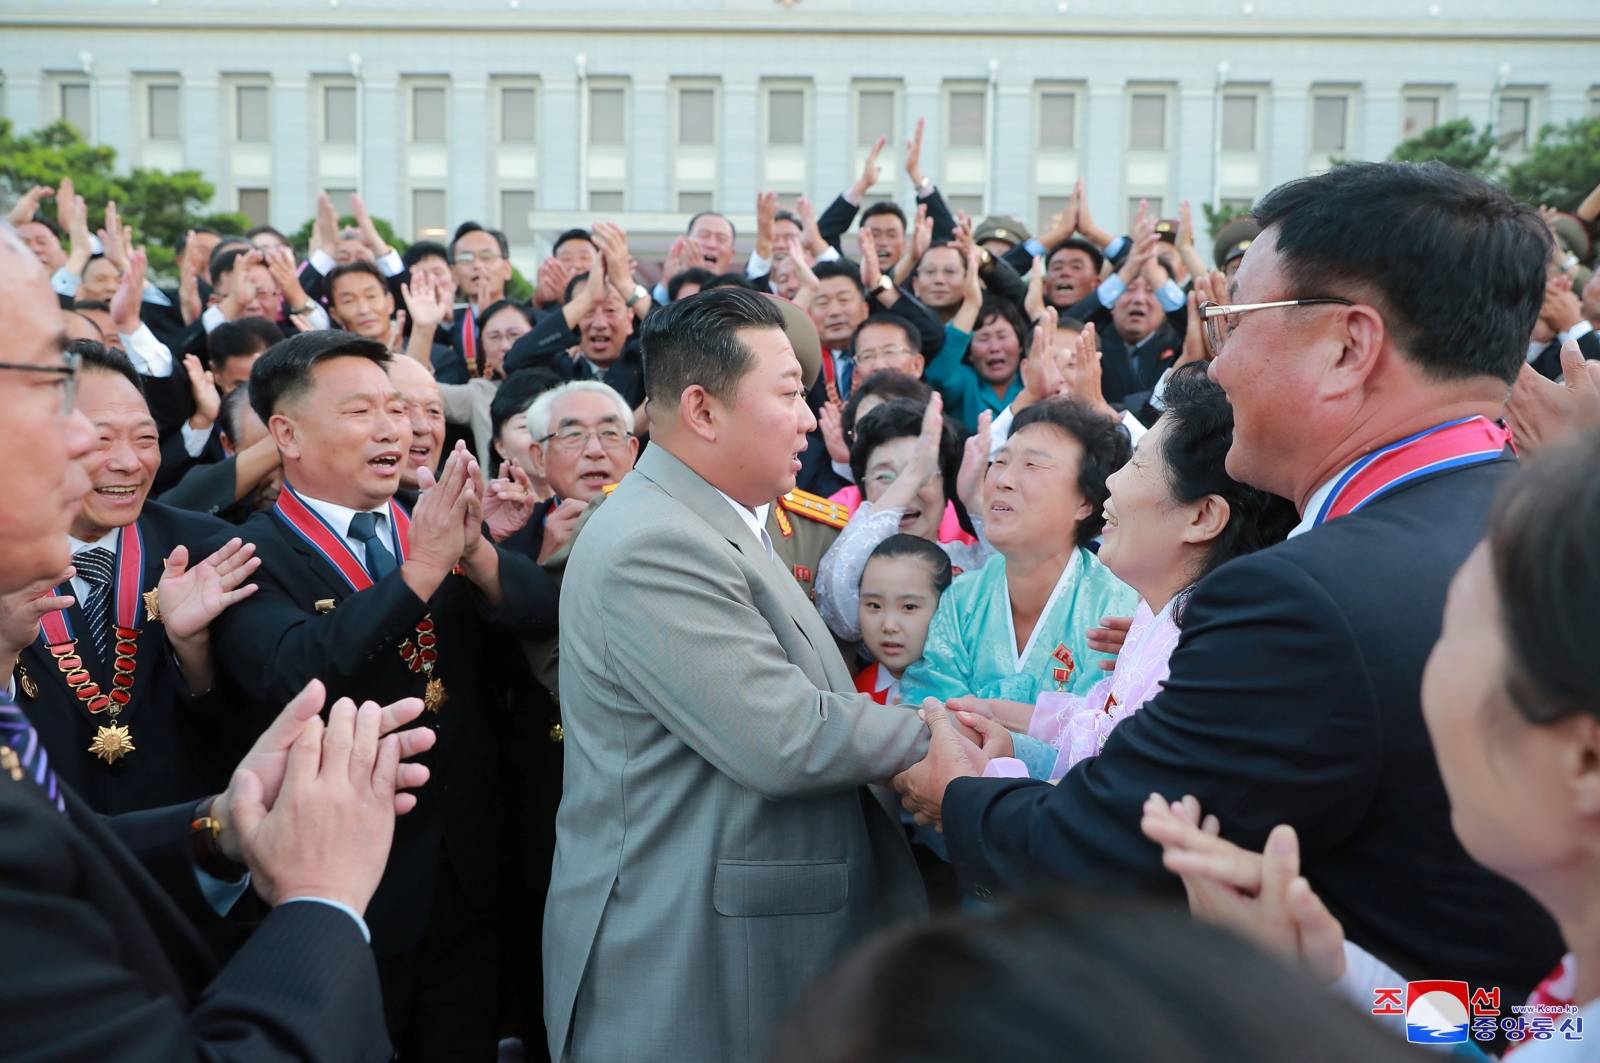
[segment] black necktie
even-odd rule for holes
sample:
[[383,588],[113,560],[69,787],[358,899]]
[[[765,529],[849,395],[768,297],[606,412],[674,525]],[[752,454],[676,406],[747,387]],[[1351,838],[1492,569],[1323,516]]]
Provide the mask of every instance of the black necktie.
[[0,744],[0,770],[10,771],[16,777],[26,776],[41,788],[60,812],[66,811],[55,773],[49,767],[49,759],[36,731],[22,711],[4,692],[0,691]]
[[349,537],[361,543],[365,547],[366,567],[374,581],[380,580],[397,568],[394,556],[377,532],[377,515],[369,511],[353,515],[349,527]]
[[110,662],[107,654],[110,632],[109,608],[112,591],[115,556],[110,550],[103,547],[91,547],[74,555],[73,562],[79,576],[89,584],[90,589],[83,610],[90,637],[103,667]]

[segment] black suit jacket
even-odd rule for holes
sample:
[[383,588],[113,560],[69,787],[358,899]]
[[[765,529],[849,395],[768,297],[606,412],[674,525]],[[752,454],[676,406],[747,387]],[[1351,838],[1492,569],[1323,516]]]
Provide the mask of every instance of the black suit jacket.
[[[819,236],[844,254],[840,241],[842,236],[850,227],[861,208],[852,204],[841,194],[833,200],[818,219]],[[928,215],[933,218],[933,243],[947,242],[952,238],[955,228],[955,218],[935,185],[926,197],[918,195],[917,204],[926,207]],[[914,211],[913,217],[907,220],[914,223]]]
[[[195,696],[181,674],[161,623],[146,619],[140,629],[131,703],[119,713],[118,723],[129,727],[136,748],[111,766],[87,751],[99,727],[108,723],[107,714],[91,714],[71,691],[50,654],[37,639],[24,649],[18,661],[38,691],[30,698],[23,684],[18,684],[17,701],[37,729],[59,778],[72,787],[90,808],[108,815],[195,800],[226,787],[235,759],[224,738],[222,717],[234,708],[218,695]],[[165,559],[178,544],[188,547],[191,566],[208,556],[204,546],[228,528],[220,520],[147,502],[137,523],[144,539],[144,568],[141,592],[158,586]],[[102,690],[110,685],[110,662],[99,661],[79,604],[68,610],[78,641],[78,650]]]
[[[397,823],[394,846],[383,880],[367,913],[375,951],[382,957],[414,947],[425,928],[438,866],[449,863],[466,895],[485,910],[493,901],[500,817],[493,766],[498,733],[504,730],[496,708],[504,693],[492,685],[499,666],[484,653],[486,622],[533,633],[547,630],[556,621],[556,595],[550,575],[527,558],[500,549],[501,605],[494,611],[464,577],[449,575],[428,603],[416,597],[397,570],[362,592],[353,592],[339,573],[270,512],[261,512],[231,532],[255,544],[262,563],[254,578],[260,590],[224,613],[212,626],[219,669],[227,670],[236,687],[251,694],[259,729],[314,676],[326,684],[329,704],[341,697],[386,703],[423,694],[424,678],[408,669],[397,649],[426,614],[432,616],[438,640],[437,675],[449,696],[439,714],[425,712],[419,724],[438,731],[437,746],[418,760],[431,768],[431,779],[418,793],[418,807]],[[320,599],[337,603],[330,611],[317,611]]]
[[[1531,364],[1543,376],[1551,380],[1559,380],[1562,375],[1559,353],[1561,345],[1559,341],[1551,341]],[[1585,360],[1600,360],[1600,330],[1592,330],[1576,340]]]
[[1032,878],[1067,879],[1103,888],[1178,891],[1180,881],[1162,868],[1159,848],[1140,833],[1141,805],[1152,791],[1173,799],[1190,793],[1220,819],[1225,837],[1259,851],[1273,825],[1287,821],[1299,833],[1303,872],[1354,941],[1409,978],[1445,977],[1501,987],[1516,1001],[1550,971],[1564,950],[1553,922],[1524,891],[1473,862],[1453,835],[1448,802],[1418,703],[1423,666],[1439,633],[1447,584],[1482,535],[1494,490],[1517,467],[1510,457],[1414,482],[1314,531],[1224,565],[1195,586],[1164,689],[1113,731],[1100,756],[1079,763],[1054,787],[1037,781],[956,780],[943,803],[944,836],[959,872],[971,883],[1018,883]]
[[0,927],[10,971],[0,1003],[8,1053],[65,1063],[113,1060],[388,1060],[390,1054],[373,955],[350,916],[327,905],[298,901],[273,910],[224,966],[197,931],[195,921],[219,923],[199,893],[184,840],[193,804],[101,820],[65,786],[68,815],[62,816],[35,785],[0,774]]
[[219,462],[195,465],[188,470],[177,484],[161,495],[162,504],[178,509],[211,515],[231,524],[242,524],[253,512],[252,503],[253,493],[241,499],[235,498],[237,486],[237,455],[229,455]]

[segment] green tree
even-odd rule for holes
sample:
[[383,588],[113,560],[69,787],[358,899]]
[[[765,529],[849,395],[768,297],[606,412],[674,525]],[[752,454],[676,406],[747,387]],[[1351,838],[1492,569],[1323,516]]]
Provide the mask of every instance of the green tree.
[[1214,241],[1222,229],[1235,219],[1251,213],[1251,204],[1239,205],[1226,202],[1215,208],[1208,202],[1201,203],[1209,232],[1209,238]]
[[1485,179],[1493,179],[1498,166],[1495,150],[1496,145],[1492,130],[1487,128],[1478,132],[1470,119],[1460,118],[1441,124],[1399,144],[1390,155],[1392,161],[1421,163],[1436,160]]
[[1507,166],[1503,182],[1507,190],[1518,199],[1532,204],[1547,204],[1561,211],[1573,211],[1600,180],[1600,116],[1570,121],[1563,126],[1547,125],[1540,130],[1536,141],[1526,157]]
[[[115,149],[88,144],[74,127],[62,120],[28,135],[17,135],[11,122],[0,119],[0,184],[14,197],[35,184],[56,185],[68,175],[90,209],[91,227],[98,227],[106,201],[115,200],[123,220],[131,226],[136,241],[146,246],[154,273],[169,276],[175,272],[174,247],[185,230],[199,224],[210,224],[223,231],[243,232],[250,222],[238,213],[203,214],[216,189],[196,170],[166,172],[142,167],[118,174]],[[54,199],[45,199],[41,208],[45,216],[55,217]]]

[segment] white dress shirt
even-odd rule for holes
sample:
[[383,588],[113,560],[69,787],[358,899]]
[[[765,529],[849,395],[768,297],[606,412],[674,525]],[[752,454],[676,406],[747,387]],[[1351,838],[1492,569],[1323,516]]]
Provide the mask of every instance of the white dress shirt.
[[[366,563],[366,544],[351,537],[349,530],[352,519],[359,511],[335,503],[313,498],[301,492],[300,499],[342,537],[354,555]],[[384,505],[368,511],[376,515],[375,531],[386,546],[390,540],[388,507]],[[399,556],[393,559],[397,566],[403,562]]]
[[725,493],[714,488],[730,505],[764,548],[769,558],[773,556],[773,545],[765,526],[771,503],[766,503],[752,510]]
[[[120,528],[114,528],[96,541],[88,542],[69,536],[69,545],[74,558],[83,551],[95,547],[103,547],[115,555],[119,544]],[[71,581],[72,592],[80,609],[85,608],[91,588],[87,580],[80,575],[74,575]]]
[[1314,529],[1316,516],[1333,491],[1335,486],[1356,462],[1351,462],[1336,472],[1313,492],[1301,514],[1302,518],[1299,524],[1289,532],[1287,538],[1293,538]]

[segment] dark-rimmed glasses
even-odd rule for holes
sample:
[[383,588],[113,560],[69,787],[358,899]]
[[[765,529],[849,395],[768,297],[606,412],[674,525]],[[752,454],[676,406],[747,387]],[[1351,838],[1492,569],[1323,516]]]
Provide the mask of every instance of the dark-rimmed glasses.
[[0,362],[0,370],[52,374],[57,376],[62,380],[60,414],[67,415],[71,413],[75,405],[76,381],[81,359],[78,354],[71,352],[63,352],[61,365],[43,365],[23,363]]

